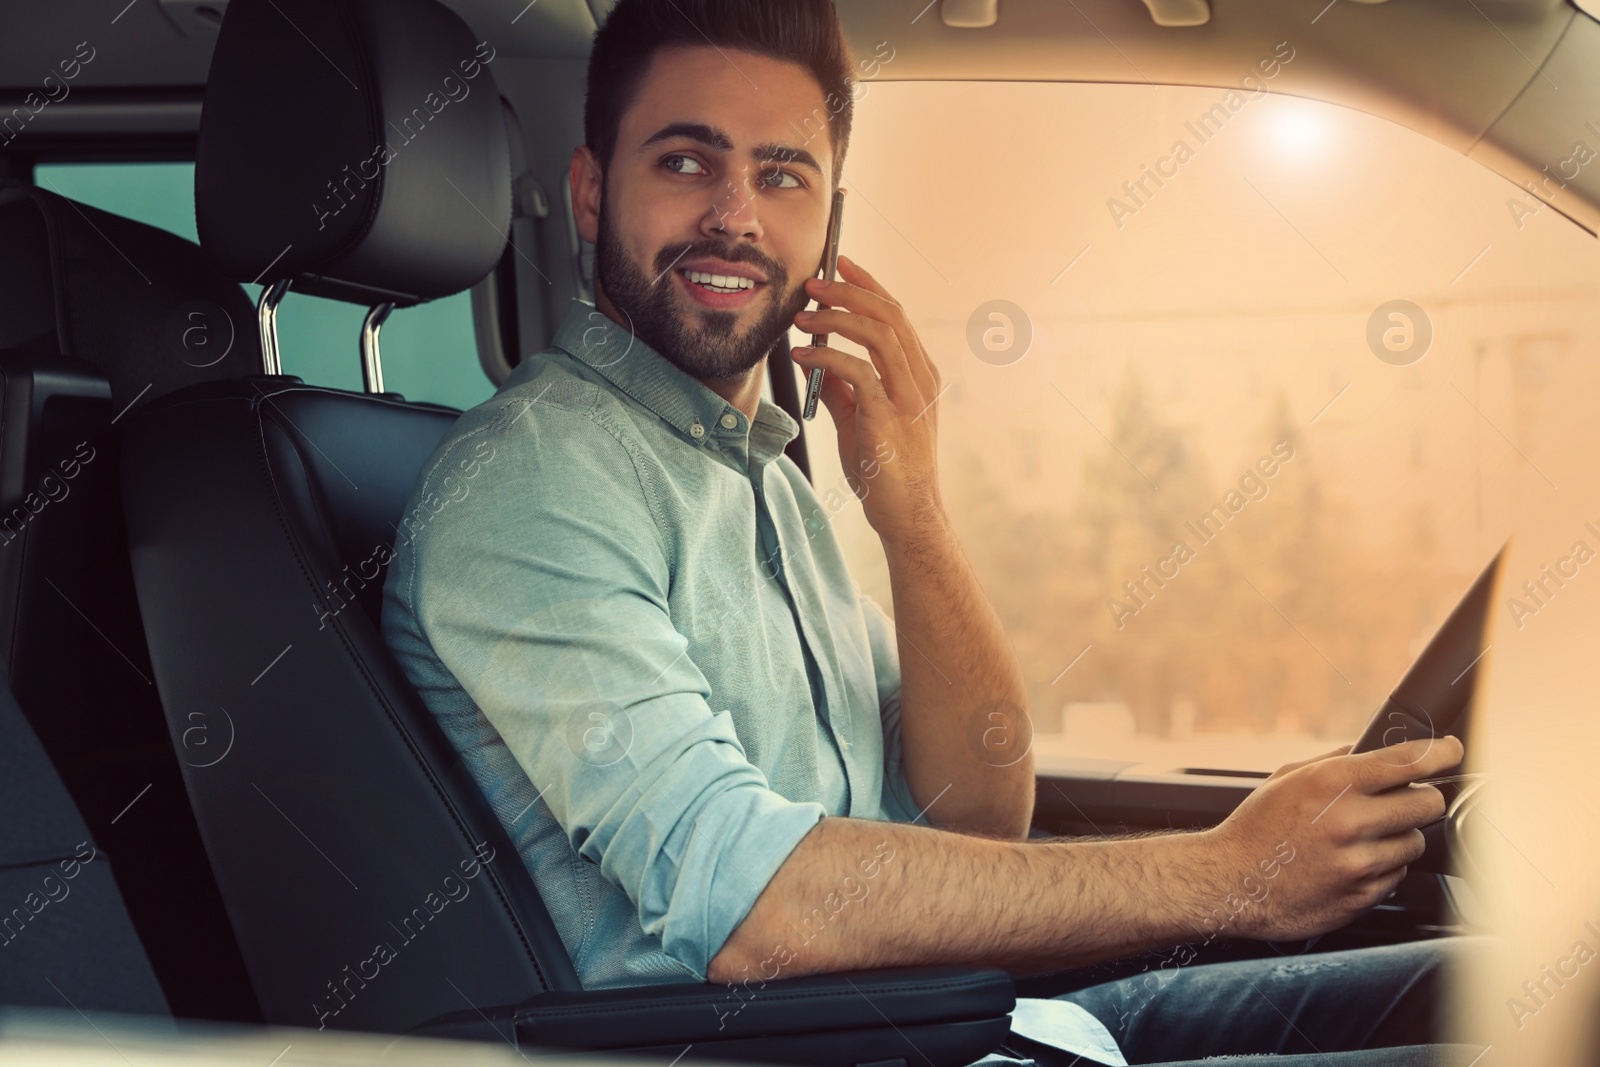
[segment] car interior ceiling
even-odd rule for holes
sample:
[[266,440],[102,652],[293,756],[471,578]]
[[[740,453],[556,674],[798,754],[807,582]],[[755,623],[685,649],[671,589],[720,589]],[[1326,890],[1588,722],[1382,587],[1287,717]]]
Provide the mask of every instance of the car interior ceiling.
[[[457,410],[381,391],[334,391],[274,373],[242,282],[293,277],[295,290],[371,307],[414,304],[472,287],[483,370],[496,384],[549,337],[570,297],[588,295],[589,250],[577,238],[565,197],[570,147],[580,142],[586,50],[607,0],[338,0],[353,17],[336,33],[320,0],[166,1],[107,9],[90,34],[80,6],[31,1],[0,16],[0,116],[33,84],[39,56],[70,56],[87,35],[96,52],[69,96],[39,112],[0,156],[0,515],[50,472],[70,479],[71,492],[37,511],[0,549],[0,814],[0,892],[20,899],[46,871],[74,858],[89,875],[74,887],[95,904],[66,919],[46,907],[24,944],[28,966],[0,972],[0,1003],[48,1003],[42,975],[78,982],[87,1008],[307,1026],[331,1027],[585,1048],[701,1053],[799,1063],[859,1063],[937,1047],[941,1063],[967,1063],[1002,1038],[1018,984],[999,970],[945,966],[784,980],[727,1026],[719,1025],[720,986],[584,991],[514,846],[379,639],[377,581],[319,642],[304,603],[388,530]],[[1040,80],[1230,86],[1275,42],[1315,39],[1291,91],[1376,114],[1424,133],[1520,185],[1538,184],[1600,102],[1600,25],[1563,0],[1483,0],[1495,18],[1446,0],[1361,6],[1359,19],[1314,23],[1319,3],[1212,0],[1212,22],[1192,33],[1157,25],[1144,3],[1004,0],[1005,17],[987,29],[953,29],[933,10],[912,20],[896,5],[840,0],[840,16],[857,51],[893,42],[892,80]],[[392,183],[364,191],[373,227],[314,229],[275,192],[282,167],[330,175],[361,152],[359,124],[336,106],[342,73],[280,60],[305,48],[275,9],[327,33],[351,54],[399,61],[360,64],[380,100],[410,99],[425,90],[423,71],[453,67],[487,39],[497,52],[481,92],[458,104],[455,140],[420,143]],[[194,159],[202,246],[33,186],[38,162]],[[338,976],[370,951],[370,917],[411,911],[420,872],[446,872],[484,848],[511,861],[481,863],[486,891],[455,911],[452,938],[418,939],[378,995],[330,1009]],[[282,835],[290,791],[325,813],[321,837],[360,896],[301,892],[328,877],[325,857],[263,853],[258,842]],[[202,367],[170,358],[174,315],[201,307],[235,324],[237,342],[224,361]],[[1590,233],[1600,232],[1600,168],[1587,168],[1565,186],[1558,210]],[[243,722],[257,735],[221,777],[206,762]],[[411,209],[448,180],[462,196],[435,198],[449,224],[422,226]],[[258,687],[251,679],[286,644],[298,650]],[[774,374],[775,400],[794,412],[793,375]],[[1527,61],[1481,62],[1509,38]],[[155,817],[121,822],[134,801]]]

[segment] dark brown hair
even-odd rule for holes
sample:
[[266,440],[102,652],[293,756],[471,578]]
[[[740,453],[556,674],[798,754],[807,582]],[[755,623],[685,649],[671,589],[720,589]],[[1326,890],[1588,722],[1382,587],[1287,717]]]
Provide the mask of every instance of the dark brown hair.
[[851,55],[832,0],[619,0],[595,37],[588,65],[584,139],[604,170],[609,168],[614,153],[622,114],[633,102],[655,52],[669,47],[714,47],[747,51],[806,68],[816,80],[826,100],[822,112],[799,117],[794,127],[807,141],[825,126],[830,130],[834,152],[833,184],[839,181],[852,122],[854,98]]

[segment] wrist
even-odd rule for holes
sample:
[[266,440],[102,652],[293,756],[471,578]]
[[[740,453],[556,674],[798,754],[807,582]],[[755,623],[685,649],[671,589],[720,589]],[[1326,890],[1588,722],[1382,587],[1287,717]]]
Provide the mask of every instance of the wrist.
[[931,549],[947,547],[955,543],[955,535],[941,500],[935,495],[908,509],[906,520],[877,531],[888,555],[892,558],[895,552],[925,552]]
[[1166,839],[1174,850],[1167,867],[1174,906],[1173,917],[1177,941],[1190,941],[1200,938],[1208,941],[1217,936],[1241,936],[1237,925],[1244,909],[1235,906],[1237,894],[1230,874],[1234,866],[1228,859],[1230,845],[1215,827],[1206,830],[1177,833]]
[[[1194,834],[1199,851],[1194,883],[1198,895],[1190,904],[1200,915],[1201,929],[1207,942],[1217,938],[1250,938],[1264,936],[1268,931],[1268,917],[1263,905],[1270,889],[1265,879],[1277,873],[1277,864],[1272,866],[1270,875],[1262,873],[1232,838],[1223,824]],[[1264,871],[1271,856],[1261,865]]]

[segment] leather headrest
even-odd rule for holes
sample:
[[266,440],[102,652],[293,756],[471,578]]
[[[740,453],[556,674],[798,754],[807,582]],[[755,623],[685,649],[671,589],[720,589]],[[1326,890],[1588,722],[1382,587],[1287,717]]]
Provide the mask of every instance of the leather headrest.
[[167,231],[109,213],[33,186],[0,183],[0,350],[73,357],[97,369],[111,385],[114,411],[197,383],[259,373],[261,362],[255,312],[243,288],[218,275],[196,245]]
[[297,291],[369,304],[388,301],[403,305],[450,295],[474,284],[495,266],[508,238],[511,189],[508,148],[500,97],[488,68],[496,56],[457,15],[433,0],[234,0],[228,6],[214,52],[204,99],[196,169],[196,214],[201,244],[222,271],[242,283],[291,278]]

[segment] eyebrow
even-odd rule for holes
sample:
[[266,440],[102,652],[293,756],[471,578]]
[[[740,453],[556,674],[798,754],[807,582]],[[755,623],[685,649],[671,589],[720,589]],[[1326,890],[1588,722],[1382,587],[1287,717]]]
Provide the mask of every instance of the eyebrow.
[[[734,147],[732,140],[722,129],[703,123],[680,121],[667,124],[646,139],[640,146],[640,152],[661,142],[679,138],[690,140],[721,152],[731,152]],[[751,148],[751,156],[759,163],[777,162],[784,164],[797,164],[812,169],[819,177],[824,175],[822,167],[812,154],[803,149],[775,142],[766,142]]]
[[812,169],[820,178],[824,172],[819,162],[807,151],[780,143],[769,142],[754,146],[750,153],[757,162],[765,163],[774,161],[787,164],[797,164]]
[[682,121],[667,124],[653,134],[640,145],[641,150],[663,141],[679,138],[689,139],[720,151],[731,151],[734,147],[731,139],[725,131],[707,124]]

